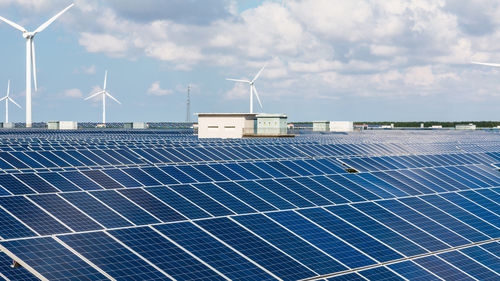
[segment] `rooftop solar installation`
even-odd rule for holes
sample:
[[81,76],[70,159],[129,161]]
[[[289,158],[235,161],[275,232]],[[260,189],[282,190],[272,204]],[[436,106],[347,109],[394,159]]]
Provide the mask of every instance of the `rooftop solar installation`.
[[0,133],[0,280],[341,280],[500,280],[500,134],[496,131],[369,131],[344,134],[302,134],[294,138],[200,139],[186,131],[160,130],[133,131],[127,130],[83,130],[64,132],[34,129],[30,130],[7,130]]

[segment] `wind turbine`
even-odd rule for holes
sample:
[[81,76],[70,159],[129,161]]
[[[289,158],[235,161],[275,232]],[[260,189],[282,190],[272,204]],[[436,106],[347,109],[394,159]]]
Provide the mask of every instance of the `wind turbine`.
[[31,91],[31,87],[32,77],[31,79],[32,70],[33,68],[33,78],[35,90],[36,92],[37,90],[36,65],[35,60],[35,54],[34,39],[35,35],[45,29],[53,22],[65,12],[75,4],[71,4],[63,10],[41,25],[33,32],[29,32],[23,27],[18,24],[11,21],[0,16],[0,20],[1,20],[22,32],[22,36],[26,39],[26,127],[32,127]]
[[259,77],[264,69],[267,65],[267,63],[266,63],[255,76],[252,80],[233,79],[227,78],[226,80],[238,82],[247,83],[250,85],[250,113],[253,113],[253,94],[255,91],[255,95],[259,104],[262,110],[263,107],[261,102],[257,91],[255,87],[255,82]]
[[107,79],[107,69],[105,72],[105,76],[104,81],[103,90],[93,94],[85,99],[86,100],[88,100],[101,94],[102,94],[102,103],[103,107],[102,116],[102,123],[105,124],[106,124],[106,96],[107,96],[119,104],[122,104],[108,92],[106,91]]
[[6,106],[5,115],[5,123],[9,123],[8,114],[8,109],[9,101],[10,101],[20,108],[21,108],[21,106],[13,100],[10,96],[10,80],[8,80],[7,93],[4,97],[0,99],[0,102],[4,100],[5,100],[5,108]]

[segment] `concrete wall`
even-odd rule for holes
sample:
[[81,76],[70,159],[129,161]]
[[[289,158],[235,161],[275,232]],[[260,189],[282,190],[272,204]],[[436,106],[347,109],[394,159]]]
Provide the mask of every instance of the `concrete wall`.
[[472,124],[459,124],[461,125],[456,125],[456,130],[476,130],[476,125]]
[[287,134],[287,116],[282,114],[260,114],[256,116],[257,120],[257,134],[266,135],[274,135]]
[[58,130],[56,129],[63,130],[76,130],[78,127],[78,123],[75,121],[50,121],[48,122],[47,123],[48,129],[53,129]]
[[330,131],[330,122],[328,121],[313,121],[313,131]]
[[198,115],[198,138],[242,138],[244,131],[253,130],[254,126],[255,114],[231,114],[225,113],[217,114],[215,113],[211,114],[199,114]]
[[354,128],[354,126],[353,121],[331,121],[330,124],[330,131],[339,132],[352,132]]

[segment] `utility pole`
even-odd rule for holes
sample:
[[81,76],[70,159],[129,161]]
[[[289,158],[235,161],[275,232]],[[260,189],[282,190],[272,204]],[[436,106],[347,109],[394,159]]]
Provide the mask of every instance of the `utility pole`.
[[190,85],[188,85],[187,92],[186,111],[186,122],[190,122],[191,121],[190,114]]

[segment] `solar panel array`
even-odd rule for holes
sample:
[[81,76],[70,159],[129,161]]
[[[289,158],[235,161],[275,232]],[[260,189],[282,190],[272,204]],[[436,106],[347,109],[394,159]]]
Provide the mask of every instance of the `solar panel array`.
[[500,280],[500,173],[497,166],[500,161],[500,134],[493,132],[415,131],[366,132],[346,135],[330,134],[310,134],[290,139],[200,140],[194,136],[160,130],[142,131],[84,131],[57,133],[41,130],[17,131],[0,132],[0,279],[13,280],[388,280]]

